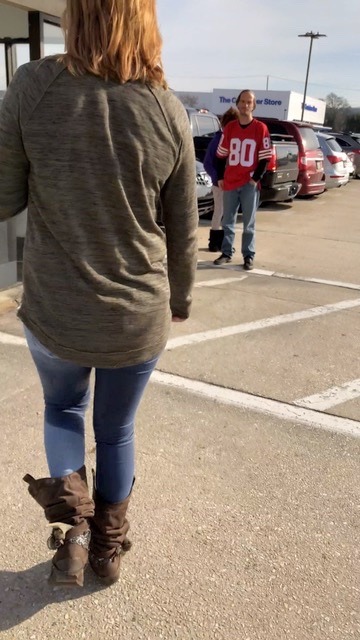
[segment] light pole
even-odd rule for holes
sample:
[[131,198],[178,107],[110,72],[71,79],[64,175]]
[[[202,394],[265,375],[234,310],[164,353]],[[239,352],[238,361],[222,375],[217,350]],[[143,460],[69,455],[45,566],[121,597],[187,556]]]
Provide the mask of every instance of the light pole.
[[308,80],[310,64],[312,51],[313,40],[322,37],[326,37],[326,34],[314,33],[312,31],[307,33],[298,35],[298,37],[305,37],[310,38],[310,44],[308,60],[306,75],[303,100],[302,108],[301,121],[303,121],[304,117],[305,104],[307,91]]

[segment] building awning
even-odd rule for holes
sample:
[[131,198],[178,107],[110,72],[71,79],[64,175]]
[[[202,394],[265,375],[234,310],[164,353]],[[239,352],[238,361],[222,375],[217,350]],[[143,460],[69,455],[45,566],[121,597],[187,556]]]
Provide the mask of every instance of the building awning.
[[13,6],[13,7],[30,11],[37,11],[45,13],[51,15],[59,17],[61,16],[65,8],[65,0],[0,0],[0,4]]

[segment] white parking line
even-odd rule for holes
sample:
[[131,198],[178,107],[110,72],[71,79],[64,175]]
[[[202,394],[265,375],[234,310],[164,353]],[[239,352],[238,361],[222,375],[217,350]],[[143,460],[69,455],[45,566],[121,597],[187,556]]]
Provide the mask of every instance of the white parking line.
[[[182,389],[191,393],[227,404],[280,418],[284,420],[351,436],[360,438],[360,423],[353,420],[321,413],[316,410],[298,406],[299,401],[293,404],[285,403],[206,383],[181,377],[155,370],[150,380],[157,383]],[[27,346],[26,339],[0,332],[0,343],[22,346]],[[359,383],[360,391],[360,379],[354,382]],[[7,398],[2,398],[1,402]]]
[[350,419],[320,413],[310,409],[297,407],[293,405],[237,391],[159,371],[152,373],[151,381],[168,386],[179,388],[199,396],[215,400],[221,403],[235,406],[275,417],[295,423],[299,423],[312,427],[360,438],[360,423]]
[[242,276],[225,278],[219,278],[217,279],[198,282],[194,286],[198,288],[207,287],[215,287],[215,286],[229,283],[234,282],[239,282],[247,278],[247,274]]
[[315,394],[301,399],[294,402],[297,406],[309,407],[312,409],[320,411],[324,411],[332,407],[357,398],[360,396],[360,378],[352,381],[343,384],[343,385],[330,388],[319,394]]
[[[295,281],[306,282],[341,288],[356,290],[360,290],[360,284],[329,280],[317,278],[313,278],[291,274],[287,274],[280,272],[269,270],[253,268],[251,274],[284,279],[295,280]],[[215,266],[212,262],[205,260],[198,260],[198,263],[203,264],[208,263],[210,268],[232,271],[243,270],[242,265],[232,264],[228,264],[220,266]]]
[[322,316],[342,310],[352,309],[360,306],[360,299],[347,300],[332,304],[311,308],[306,310],[293,313],[276,316],[242,324],[177,337],[169,340],[166,346],[166,350],[170,350],[189,345],[226,337],[233,335],[264,329],[311,318]]
[[26,346],[27,344],[25,338],[6,333],[0,332],[0,343],[5,344],[22,346]]
[[[360,306],[360,299],[347,300],[332,304],[311,308],[306,310],[288,314],[284,314],[251,322],[243,323],[238,325],[181,336],[168,340],[166,350],[172,350],[180,347],[235,335],[264,329],[311,318],[322,316],[339,311],[351,309]],[[1,332],[0,333],[0,343],[16,345],[26,345],[26,341],[24,338]]]
[[[342,288],[350,289],[355,290],[360,290],[360,285],[352,283],[314,278],[302,277],[294,275],[281,273],[282,272],[273,272],[271,275],[274,277],[285,279],[291,279],[293,280],[307,282]],[[261,274],[261,269],[257,271]],[[256,269],[252,270],[256,273]]]

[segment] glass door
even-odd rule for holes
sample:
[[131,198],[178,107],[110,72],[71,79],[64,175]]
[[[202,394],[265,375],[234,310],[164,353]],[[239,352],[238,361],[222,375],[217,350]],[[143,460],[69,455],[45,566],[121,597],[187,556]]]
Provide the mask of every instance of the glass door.
[[19,65],[29,61],[30,59],[29,38],[14,38],[6,37],[0,39],[0,89],[5,90]]
[[[17,68],[21,65],[33,60],[39,59],[45,56],[64,52],[64,39],[60,24],[60,18],[35,11],[27,11],[23,9],[16,9],[8,5],[4,5],[0,0],[0,104],[5,91]],[[6,222],[0,223],[0,289],[13,285],[22,279],[22,266],[23,248],[26,229],[26,210],[19,215]]]
[[[6,222],[0,223],[0,288],[11,286],[22,279],[22,262],[23,248],[26,226],[26,212],[24,212],[14,218]],[[0,104],[6,89],[19,65],[28,62],[30,59],[29,38],[4,37],[0,39]]]

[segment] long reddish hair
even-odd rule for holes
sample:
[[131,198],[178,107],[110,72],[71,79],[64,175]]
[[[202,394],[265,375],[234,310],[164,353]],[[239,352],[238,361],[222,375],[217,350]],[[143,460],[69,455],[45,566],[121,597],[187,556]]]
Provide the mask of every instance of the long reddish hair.
[[98,76],[120,82],[137,81],[167,87],[161,61],[162,40],[157,21],[156,8],[156,0],[67,0],[66,7],[63,18],[63,27],[65,34],[66,53],[59,58],[75,76],[89,72]]
[[230,122],[234,120],[239,120],[239,114],[238,110],[233,107],[230,107],[220,118],[220,122],[223,129],[229,122]]

